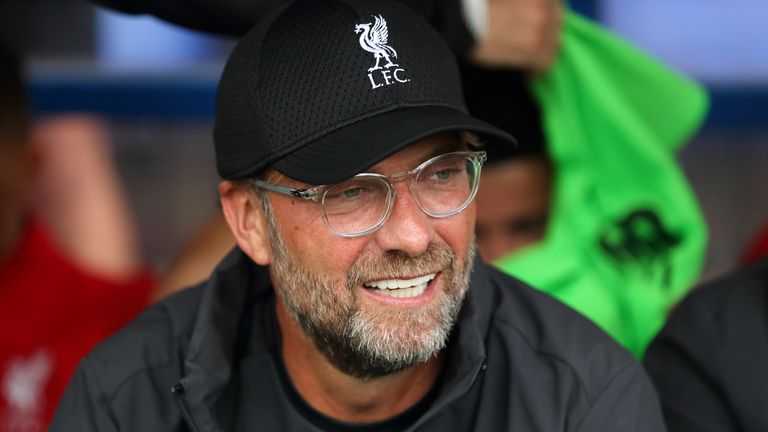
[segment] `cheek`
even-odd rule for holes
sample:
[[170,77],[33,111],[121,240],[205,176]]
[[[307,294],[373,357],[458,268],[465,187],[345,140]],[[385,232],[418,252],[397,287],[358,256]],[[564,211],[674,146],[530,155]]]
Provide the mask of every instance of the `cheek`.
[[437,235],[450,246],[459,259],[464,260],[468,249],[474,242],[474,228],[476,220],[476,206],[472,204],[460,214],[444,219],[438,219],[435,224]]
[[289,253],[310,271],[316,274],[346,280],[347,271],[359,256],[364,248],[367,237],[348,239],[337,235],[328,228],[319,212],[311,208],[307,209],[300,205],[292,206],[288,205],[281,209],[279,221],[283,238]]

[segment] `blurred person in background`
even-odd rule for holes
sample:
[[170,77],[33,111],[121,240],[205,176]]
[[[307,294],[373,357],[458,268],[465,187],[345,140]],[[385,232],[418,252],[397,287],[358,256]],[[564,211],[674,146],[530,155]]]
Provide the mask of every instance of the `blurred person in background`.
[[487,121],[511,133],[518,139],[519,146],[515,148],[488,147],[488,165],[484,169],[477,198],[479,209],[476,225],[476,232],[478,251],[488,262],[493,262],[504,256],[545,240],[551,210],[555,169],[547,151],[546,140],[542,126],[541,111],[529,88],[530,77],[527,71],[507,68],[491,69],[465,61],[461,63],[462,83],[470,111]]
[[638,357],[665,321],[670,308],[688,291],[699,275],[705,254],[706,232],[700,208],[676,159],[676,152],[700,126],[707,109],[707,97],[699,85],[671,70],[599,26],[572,12],[565,12],[558,57],[547,71],[532,76],[526,71],[486,68],[465,61],[462,71],[468,107],[473,114],[520,137],[521,146],[516,151],[488,148],[489,162],[478,193],[477,250],[504,271],[522,279],[582,312]]
[[[489,148],[489,163],[478,192],[478,250],[484,258],[581,311],[639,357],[665,320],[669,310],[696,280],[703,262],[707,234],[699,208],[674,156],[676,152],[698,127],[706,113],[707,99],[701,88],[586,19],[566,10],[555,0],[512,0],[439,2],[416,0],[404,2],[428,18],[462,60],[463,86],[470,112],[521,137],[518,151]],[[279,1],[240,2],[202,2],[193,9],[179,0],[152,0],[140,3],[117,0],[100,0],[96,2],[132,13],[148,13],[188,27],[225,34],[238,34]],[[157,294],[159,298],[205,278],[229,245],[235,244],[217,215],[176,259]]]
[[755,432],[768,430],[768,313],[768,259],[764,258],[695,289],[674,311],[668,322],[648,349],[644,363],[658,390],[669,432]]
[[79,359],[98,342],[120,327],[145,306],[153,286],[151,278],[141,264],[134,228],[110,158],[108,136],[104,125],[94,119],[82,116],[67,116],[43,120],[32,127],[19,58],[8,48],[0,47],[0,328],[6,330],[0,338],[0,431],[44,431]]

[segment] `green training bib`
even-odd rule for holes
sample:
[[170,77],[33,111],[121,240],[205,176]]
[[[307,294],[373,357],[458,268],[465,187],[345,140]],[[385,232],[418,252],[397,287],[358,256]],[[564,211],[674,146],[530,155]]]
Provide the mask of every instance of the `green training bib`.
[[556,168],[552,211],[546,239],[537,245],[500,259],[496,264],[503,270],[554,296],[589,317],[636,356],[641,357],[647,345],[664,323],[670,308],[682,297],[696,279],[702,267],[706,242],[705,224],[694,196],[675,159],[676,151],[701,124],[708,107],[708,99],[702,88],[586,19],[568,11],[565,16],[560,55],[552,70],[532,82],[533,91],[541,109],[549,154]]

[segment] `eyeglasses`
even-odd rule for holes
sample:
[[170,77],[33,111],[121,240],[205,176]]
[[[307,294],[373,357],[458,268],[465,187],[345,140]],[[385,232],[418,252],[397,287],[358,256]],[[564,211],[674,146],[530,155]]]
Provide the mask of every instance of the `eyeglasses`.
[[485,151],[464,151],[444,154],[427,160],[413,170],[388,176],[371,173],[362,173],[340,183],[329,185],[323,185],[305,189],[296,189],[259,180],[250,180],[253,186],[292,197],[313,201],[321,205],[325,223],[337,234],[344,237],[358,237],[373,233],[385,223],[391,212],[396,195],[394,183],[411,178],[410,188],[420,209],[426,214],[435,218],[445,218],[460,213],[470,204],[476,194],[483,162],[487,159]]

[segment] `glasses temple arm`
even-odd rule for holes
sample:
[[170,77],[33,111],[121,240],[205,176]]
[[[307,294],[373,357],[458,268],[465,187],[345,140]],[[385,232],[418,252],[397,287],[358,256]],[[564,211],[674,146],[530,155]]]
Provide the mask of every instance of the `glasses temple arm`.
[[262,189],[298,198],[316,201],[318,197],[316,192],[311,189],[296,189],[281,185],[266,182],[259,180],[252,180],[252,184]]

